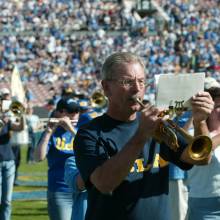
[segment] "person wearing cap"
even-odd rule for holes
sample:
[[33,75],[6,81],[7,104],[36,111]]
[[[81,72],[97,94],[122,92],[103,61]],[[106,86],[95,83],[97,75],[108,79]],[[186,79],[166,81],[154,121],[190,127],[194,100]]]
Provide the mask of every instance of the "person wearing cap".
[[82,99],[78,101],[80,108],[80,114],[79,119],[77,125],[78,128],[87,123],[94,118],[98,116],[98,114],[96,110],[91,107],[88,99]]
[[[24,129],[24,118],[22,117],[17,121],[12,121],[10,116],[9,115],[8,110],[6,107],[7,111],[2,111],[2,108],[1,111],[1,116],[0,121],[1,119],[0,136],[0,174],[1,178],[0,185],[0,219],[8,220],[11,219],[11,205],[13,189],[14,182],[15,176],[15,155],[14,155],[10,141],[11,137],[11,132],[14,131],[20,131]],[[10,94],[9,90],[5,88],[1,90],[2,100],[7,101],[5,100],[10,101]]]
[[[5,88],[1,88],[3,89],[0,89],[0,107],[1,107],[0,111],[3,112],[1,111],[6,111],[8,110],[11,99],[11,97],[9,89]],[[7,107],[7,109],[4,108]]]
[[[82,178],[79,178],[79,171],[76,165],[75,159],[75,155],[67,159],[65,163],[65,170],[64,177],[65,181],[72,190],[73,192],[73,202],[72,215],[71,220],[84,220],[86,211],[87,209],[87,192],[83,183],[81,184],[77,184],[78,181],[82,181]],[[80,109],[80,114],[79,119],[77,123],[77,128],[78,128],[89,122],[89,121],[98,116],[97,112],[93,109],[91,107],[89,103],[89,99],[79,99],[78,102]],[[81,188],[78,187],[81,186]]]
[[40,139],[35,150],[35,161],[41,161],[47,158],[48,164],[48,188],[47,192],[48,210],[50,220],[70,220],[71,218],[73,200],[72,195],[72,191],[64,181],[64,169],[65,161],[70,157],[74,155],[73,149],[72,147],[76,130],[74,122],[78,121],[79,113],[79,106],[77,102],[70,98],[62,98],[57,103],[55,112],[52,116],[56,118],[50,118],[48,122],[47,126]]
[[18,169],[20,165],[21,159],[21,146],[26,145],[28,140],[28,133],[26,124],[26,120],[23,114],[19,116],[14,114],[11,110],[10,107],[13,101],[16,101],[17,97],[14,96],[12,97],[9,89],[5,87],[0,90],[1,96],[1,110],[4,114],[4,116],[6,116],[10,118],[11,123],[16,123],[24,120],[24,127],[20,130],[14,130],[10,132],[10,145],[12,149],[14,155],[15,167],[15,172],[14,185],[17,185]]
[[10,99],[10,92],[8,88],[3,88],[1,89],[0,90],[1,97],[9,96]]

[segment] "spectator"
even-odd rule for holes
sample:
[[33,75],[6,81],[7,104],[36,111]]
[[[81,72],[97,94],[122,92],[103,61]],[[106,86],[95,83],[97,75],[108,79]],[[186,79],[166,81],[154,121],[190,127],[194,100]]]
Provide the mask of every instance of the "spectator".
[[26,109],[26,118],[28,130],[28,134],[29,140],[27,154],[26,162],[29,164],[34,162],[34,151],[36,144],[36,139],[35,132],[38,131],[38,130],[40,126],[40,120],[38,116],[34,114],[33,113],[33,108],[30,103],[29,103]]

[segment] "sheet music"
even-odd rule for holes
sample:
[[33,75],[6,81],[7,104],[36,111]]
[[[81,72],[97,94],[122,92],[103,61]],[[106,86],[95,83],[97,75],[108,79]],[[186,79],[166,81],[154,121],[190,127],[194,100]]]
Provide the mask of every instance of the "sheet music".
[[184,107],[191,109],[190,103],[189,101],[191,97],[200,91],[204,91],[204,90],[205,73],[191,73],[187,74],[165,74],[157,75],[158,79],[154,79],[157,83],[156,88],[156,106],[163,109],[167,109],[170,105],[175,106],[177,102],[178,103],[182,103]]

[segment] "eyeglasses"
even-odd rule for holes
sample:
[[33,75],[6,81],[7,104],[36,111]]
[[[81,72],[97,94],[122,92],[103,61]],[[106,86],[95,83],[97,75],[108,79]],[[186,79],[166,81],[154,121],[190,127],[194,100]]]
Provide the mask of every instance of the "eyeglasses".
[[136,80],[130,79],[112,79],[108,81],[114,81],[121,85],[122,86],[126,88],[130,88],[137,84],[138,84],[139,87],[142,88],[146,86],[147,85],[145,81],[145,79],[134,79]]

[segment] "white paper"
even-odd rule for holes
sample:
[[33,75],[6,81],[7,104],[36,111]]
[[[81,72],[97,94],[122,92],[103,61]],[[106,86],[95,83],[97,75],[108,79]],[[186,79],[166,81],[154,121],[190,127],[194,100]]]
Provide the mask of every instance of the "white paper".
[[163,109],[168,109],[169,106],[173,106],[175,107],[177,103],[182,103],[183,106],[188,108],[189,109],[191,108],[190,103],[189,101],[192,96],[199,92],[204,90],[205,73],[194,73],[184,74],[180,73],[182,74],[161,74],[157,80],[156,91],[156,106]]

